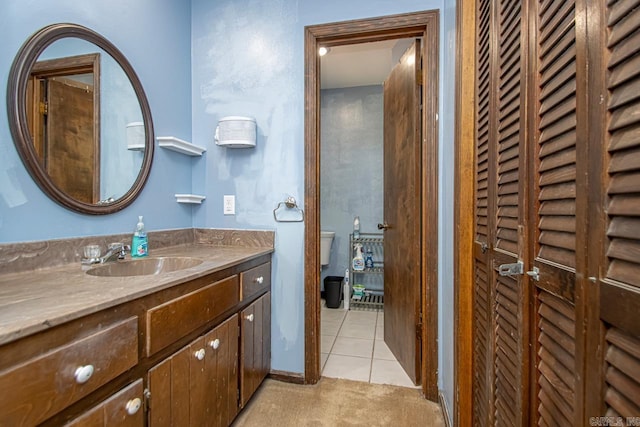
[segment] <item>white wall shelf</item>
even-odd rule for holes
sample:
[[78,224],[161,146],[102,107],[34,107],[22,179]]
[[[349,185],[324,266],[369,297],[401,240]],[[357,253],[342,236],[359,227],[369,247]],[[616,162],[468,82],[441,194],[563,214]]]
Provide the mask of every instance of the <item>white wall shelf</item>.
[[175,194],[176,199],[178,203],[180,203],[201,204],[202,202],[206,197],[201,195],[189,194]]
[[187,155],[192,156],[201,156],[204,151],[206,151],[206,148],[201,147],[175,137],[171,136],[165,137],[157,137],[158,142],[160,147],[164,148]]

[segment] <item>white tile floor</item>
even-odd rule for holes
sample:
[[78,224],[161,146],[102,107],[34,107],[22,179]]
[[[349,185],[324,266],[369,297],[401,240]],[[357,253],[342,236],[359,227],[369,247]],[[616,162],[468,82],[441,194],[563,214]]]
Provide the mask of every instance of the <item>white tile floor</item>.
[[352,310],[346,311],[341,308],[331,309],[323,306],[321,314],[321,363],[322,375],[327,377],[340,378],[379,384],[389,384],[408,387],[415,387],[383,340],[384,322],[384,311],[364,311]]

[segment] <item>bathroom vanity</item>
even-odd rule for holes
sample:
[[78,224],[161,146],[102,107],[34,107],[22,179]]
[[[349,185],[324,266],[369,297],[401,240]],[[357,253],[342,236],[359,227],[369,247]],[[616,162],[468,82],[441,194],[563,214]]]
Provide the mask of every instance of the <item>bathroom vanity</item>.
[[191,244],[152,251],[152,257],[176,257],[203,260],[198,265],[161,274],[118,277],[90,275],[77,263],[31,271],[0,274],[0,390],[4,391],[0,404],[0,425],[23,426],[31,425],[116,426],[212,425],[227,426],[247,403],[270,369],[271,255],[274,248]]

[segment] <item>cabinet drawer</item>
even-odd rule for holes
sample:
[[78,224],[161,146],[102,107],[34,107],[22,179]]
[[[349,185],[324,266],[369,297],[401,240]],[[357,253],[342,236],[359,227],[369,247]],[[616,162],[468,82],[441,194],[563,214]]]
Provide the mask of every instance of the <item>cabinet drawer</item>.
[[144,412],[142,405],[144,397],[143,392],[143,381],[139,379],[88,411],[72,421],[66,424],[66,427],[93,427],[97,426],[124,427],[142,427],[144,424]]
[[202,326],[236,305],[239,301],[239,285],[238,276],[234,275],[226,279],[214,283],[153,308],[148,311],[146,316],[147,328],[147,356],[151,355],[184,337],[191,332]]
[[251,296],[265,291],[270,289],[271,281],[270,283],[271,273],[271,263],[268,262],[240,274],[241,286],[241,294],[240,299],[243,300]]
[[4,390],[3,397],[0,401],[0,425],[10,425],[15,426],[36,424],[50,417],[134,366],[138,360],[138,337],[137,318],[133,317],[110,326],[84,338],[79,339],[43,355],[29,360],[15,367],[0,373],[0,390]]

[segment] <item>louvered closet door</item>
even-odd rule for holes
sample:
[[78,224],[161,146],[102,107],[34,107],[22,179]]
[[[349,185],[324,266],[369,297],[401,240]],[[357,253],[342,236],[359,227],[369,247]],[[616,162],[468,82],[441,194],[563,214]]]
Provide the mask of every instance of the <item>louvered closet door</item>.
[[[473,425],[586,425],[605,422],[639,424],[640,410],[640,0],[527,0],[526,5],[506,0],[477,0],[476,55],[476,125],[475,279],[473,313]],[[521,259],[530,276],[499,276],[497,266]]]
[[605,362],[603,411],[607,416],[624,417],[640,417],[640,80],[640,9],[637,1],[619,0],[609,0],[606,5],[605,21],[608,27],[607,71],[606,78],[608,93],[607,153],[606,158],[608,177],[605,202],[607,217],[606,259],[602,261],[604,277],[600,277],[600,312],[605,331],[603,345]]
[[495,208],[489,205],[494,196],[494,191],[490,187],[489,169],[494,159],[493,155],[489,159],[490,131],[490,95],[492,87],[490,65],[491,0],[477,0],[476,41],[476,80],[475,84],[476,124],[476,137],[475,146],[476,160],[475,207],[474,211],[475,219],[473,312],[473,380],[473,418],[475,426],[488,426],[493,413],[493,371],[492,367],[493,353],[493,344],[492,295],[490,283],[494,281],[494,275],[489,266],[488,248],[490,241],[489,212],[494,212]]
[[574,425],[576,419],[576,376],[579,369],[576,363],[576,310],[575,306],[576,266],[576,234],[578,198],[587,194],[577,194],[577,96],[576,73],[577,69],[575,4],[574,0],[556,1],[543,0],[537,3],[536,72],[537,84],[537,139],[534,149],[536,200],[534,211],[535,229],[535,265],[540,271],[540,280],[536,282],[536,342],[532,343],[536,351],[536,406],[538,425]]
[[[522,67],[522,1],[504,0],[492,3],[480,0],[478,6],[477,80],[476,84],[478,109],[476,147],[476,229],[474,311],[474,417],[476,425],[522,425],[524,421],[524,404],[528,396],[527,369],[528,363],[527,294],[522,275],[502,276],[498,271],[501,265],[518,263],[523,257],[525,243],[521,235],[525,210],[524,179],[524,129]],[[492,49],[497,56],[489,55]]]

